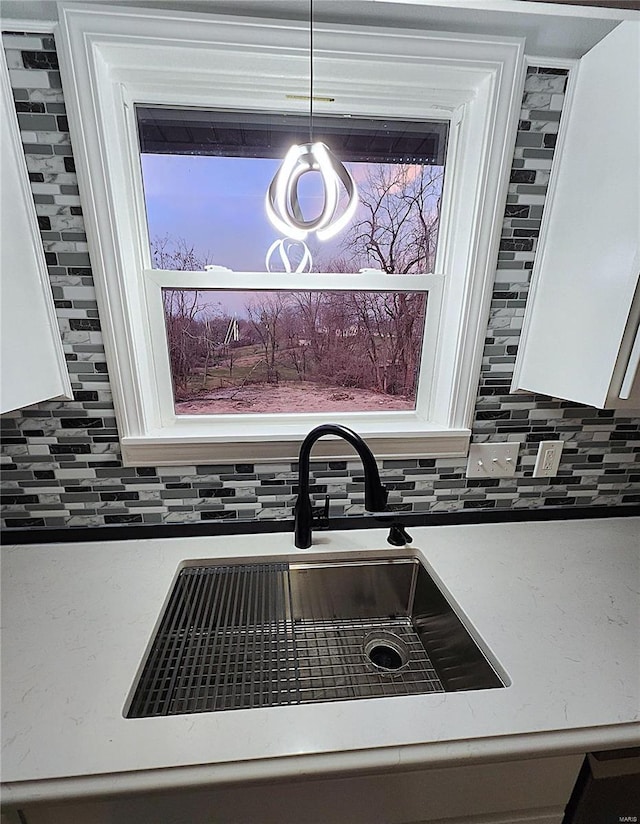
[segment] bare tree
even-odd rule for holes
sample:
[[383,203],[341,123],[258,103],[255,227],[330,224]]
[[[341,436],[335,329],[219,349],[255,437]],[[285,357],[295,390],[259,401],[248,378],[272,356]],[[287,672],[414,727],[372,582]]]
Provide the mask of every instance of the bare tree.
[[285,310],[286,297],[280,293],[265,293],[246,304],[246,312],[263,348],[268,383],[278,383],[279,377],[277,356],[281,346],[282,321]]
[[158,269],[189,271],[201,271],[212,261],[210,252],[201,253],[197,252],[193,244],[189,244],[184,238],[176,238],[168,234],[153,237],[150,242],[153,266]]
[[180,290],[168,289],[163,291],[165,322],[171,369],[174,385],[174,393],[178,396],[184,396],[187,391],[189,381],[194,371],[196,359],[198,355],[198,348],[195,344],[198,338],[191,333],[203,308],[198,303],[198,292],[193,290]]
[[304,341],[303,345],[308,351],[307,361],[309,365],[313,364],[318,365],[327,359],[328,345],[328,338],[324,331],[326,327],[326,315],[327,294],[319,291],[292,292],[291,299],[295,311],[300,323],[300,340]]
[[439,204],[443,175],[443,168],[418,165],[399,165],[377,164],[372,166],[359,190],[362,217],[354,221],[343,244],[343,253],[389,273],[429,272],[433,269],[439,220]]
[[[433,271],[435,257],[443,174],[442,167],[411,165],[376,164],[371,166],[364,182],[359,185],[360,206],[355,220],[345,237],[339,256],[328,261],[318,260],[319,269],[336,272],[354,272],[366,267],[378,268],[389,274]],[[413,395],[415,391],[426,301],[424,295],[416,293],[394,293],[348,292],[343,299],[343,308],[350,307],[357,334],[347,343],[352,359],[360,358],[360,379],[370,387],[389,394]],[[339,356],[334,352],[332,359],[335,374]],[[365,371],[362,360],[370,365]],[[344,363],[345,374],[351,370]]]
[[[208,370],[218,344],[217,335],[213,325],[217,310],[200,290],[188,289],[163,289],[163,303],[171,370],[176,398],[186,396],[198,368],[202,369],[201,389],[206,387]],[[182,238],[174,238],[167,234],[151,239],[151,250],[154,268],[196,271],[203,270],[210,258],[209,252],[202,256]]]
[[[294,368],[299,380],[303,381],[307,379],[307,374],[309,359],[309,346],[310,342],[304,316],[297,304],[299,294],[293,292],[292,299],[288,301],[282,317],[281,332],[283,350],[282,357],[284,363]],[[299,293],[307,295],[312,293]]]

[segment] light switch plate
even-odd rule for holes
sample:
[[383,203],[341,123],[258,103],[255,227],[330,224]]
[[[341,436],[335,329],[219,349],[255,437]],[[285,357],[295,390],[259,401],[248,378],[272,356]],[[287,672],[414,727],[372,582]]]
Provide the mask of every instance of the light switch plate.
[[471,444],[469,452],[466,478],[495,478],[512,477],[515,473],[520,445],[518,441],[507,443],[493,443]]

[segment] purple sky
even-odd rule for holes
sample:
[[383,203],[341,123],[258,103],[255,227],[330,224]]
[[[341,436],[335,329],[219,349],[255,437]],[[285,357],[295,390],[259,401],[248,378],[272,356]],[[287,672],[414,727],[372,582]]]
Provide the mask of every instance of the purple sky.
[[[269,159],[144,154],[141,158],[150,237],[169,235],[175,238],[183,238],[202,253],[210,252],[214,263],[239,271],[265,271],[264,256],[269,247],[280,235],[267,218],[264,204],[266,191],[281,161]],[[309,218],[321,209],[321,188],[316,174],[305,174],[300,183],[299,192],[303,213]],[[322,256],[338,255],[342,237],[323,243]]]
[[[149,233],[151,238],[169,236],[173,239],[181,238],[214,263],[239,271],[265,271],[265,255],[272,242],[281,236],[268,220],[265,209],[265,193],[280,164],[281,159],[142,154],[142,166]],[[305,174],[300,181],[299,196],[302,210],[307,218],[318,214],[322,205],[322,192],[317,174]],[[223,303],[223,311],[245,317],[244,307],[250,295],[226,291],[222,294],[211,291],[209,299],[203,294],[203,302],[212,304]],[[343,234],[322,244],[322,255],[326,259],[340,254]],[[306,242],[313,256],[318,257],[320,245],[312,235]],[[353,175],[363,175],[368,164],[349,164]]]
[[[152,239],[168,236],[173,240],[182,239],[213,263],[238,271],[265,271],[264,257],[268,248],[280,235],[268,220],[265,209],[265,193],[282,160],[278,159],[148,154],[143,154],[141,158],[149,234]],[[318,174],[302,175],[299,185],[299,196],[303,214],[308,219],[318,214],[322,205],[322,190]],[[306,241],[316,262],[340,256],[346,230],[323,244],[312,235]],[[230,312],[243,317],[247,294],[225,292],[224,303]],[[370,163],[345,163],[357,183],[366,179]],[[217,303],[222,296],[211,291],[210,303]]]

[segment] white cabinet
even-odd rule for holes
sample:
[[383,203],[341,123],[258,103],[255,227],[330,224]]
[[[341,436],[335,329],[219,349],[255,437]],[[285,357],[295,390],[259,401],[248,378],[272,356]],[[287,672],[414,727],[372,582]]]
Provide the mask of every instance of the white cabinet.
[[398,769],[392,773],[366,775],[306,776],[285,780],[227,786],[190,788],[162,794],[142,794],[60,804],[27,806],[22,812],[27,824],[110,824],[114,822],[135,822],[139,824],[284,824],[423,824],[446,821],[452,824],[561,824],[564,808],[571,794],[583,759],[583,755],[565,755],[435,768]]
[[72,392],[56,317],[48,275],[15,114],[4,52],[0,47],[0,155],[1,159],[0,176],[1,217],[0,232],[0,352],[0,412],[5,412],[56,397],[72,398]]
[[603,408],[640,407],[640,290],[639,281],[640,259],[640,22],[624,21],[580,60],[566,110],[554,161],[555,168],[550,187],[512,390],[527,390]]

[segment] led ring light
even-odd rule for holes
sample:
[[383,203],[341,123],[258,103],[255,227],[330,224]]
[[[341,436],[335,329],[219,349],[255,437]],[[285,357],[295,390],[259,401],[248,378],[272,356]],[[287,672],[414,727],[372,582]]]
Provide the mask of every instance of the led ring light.
[[[291,146],[268,189],[266,197],[266,211],[271,222],[280,231],[293,239],[304,240],[310,232],[316,232],[319,240],[325,240],[335,235],[345,227],[354,215],[358,202],[356,185],[350,173],[323,142],[316,142]],[[311,220],[305,220],[298,199],[298,183],[303,174],[316,170],[321,176],[324,193],[323,207],[319,216]],[[346,207],[342,214],[336,218],[341,182],[347,193],[348,199]]]

